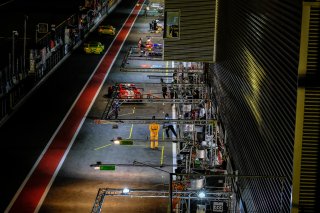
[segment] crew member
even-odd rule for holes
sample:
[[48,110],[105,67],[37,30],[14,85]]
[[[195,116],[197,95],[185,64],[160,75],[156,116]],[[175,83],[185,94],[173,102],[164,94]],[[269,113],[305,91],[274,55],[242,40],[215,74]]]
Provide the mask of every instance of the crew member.
[[142,55],[143,50],[141,49],[143,49],[142,38],[140,38],[138,42],[138,46],[139,56],[143,56]]
[[[165,122],[163,126],[166,131],[166,133],[167,139],[171,138],[169,136],[169,130],[171,130],[173,135],[174,135],[176,139],[177,137],[177,135],[175,130],[172,124],[171,122],[170,124],[169,120],[168,122]],[[168,113],[165,114],[165,119],[167,120],[171,119],[170,118]]]
[[[158,123],[154,122],[150,124],[149,125],[150,135],[150,139],[151,145],[150,143],[151,149],[158,149],[158,135],[160,127],[160,125]],[[155,116],[153,116],[152,119],[155,120]]]
[[112,109],[116,120],[117,118],[118,120],[118,114],[120,110],[120,104],[118,100],[115,100],[112,105]]
[[151,51],[153,46],[151,39],[151,37],[148,37],[146,43],[145,47],[146,47],[148,51]]
[[160,81],[162,85],[162,90],[163,98],[165,99],[167,95],[167,85],[165,84],[163,79],[161,77]]

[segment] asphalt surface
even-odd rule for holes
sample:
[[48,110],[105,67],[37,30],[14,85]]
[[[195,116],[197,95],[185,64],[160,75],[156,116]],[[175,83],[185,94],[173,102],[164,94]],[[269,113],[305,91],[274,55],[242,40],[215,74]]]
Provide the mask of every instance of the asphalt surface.
[[[0,135],[2,147],[1,159],[4,173],[0,186],[0,211],[4,211],[35,164],[51,139],[96,67],[103,55],[84,55],[81,45],[59,68],[55,70],[23,104],[0,129]],[[109,125],[95,125],[92,119],[85,119],[65,160],[57,174],[57,176],[43,201],[40,212],[87,212],[91,210],[97,192],[99,187],[121,187],[129,184],[133,187],[146,188],[153,186],[164,186],[167,181],[166,173],[158,175],[159,171],[148,168],[120,168],[111,174],[94,171],[89,165],[98,161],[113,161],[113,163],[129,163],[135,160],[154,163],[160,163],[161,151],[150,152],[147,142],[131,147],[115,147],[111,145],[102,151],[96,151],[96,149],[108,143],[115,135],[122,134],[130,135],[131,126],[122,126],[115,130]],[[149,79],[144,75],[139,77],[135,74],[127,74],[119,73],[119,66],[128,46],[135,44],[141,33],[141,27],[148,26],[144,17],[140,17],[137,22],[112,68],[111,72],[94,105],[101,103],[102,107],[94,107],[93,110],[103,107],[106,87],[118,80],[125,81],[138,81]],[[102,22],[115,26],[119,30],[135,4],[133,1],[125,0]],[[131,138],[147,139],[148,131],[146,125],[136,125],[131,132]],[[108,46],[113,42],[113,37],[107,36],[102,37],[93,32],[86,40],[99,40]],[[170,144],[162,144],[165,148],[166,163],[172,163]],[[157,114],[162,117],[163,106],[157,106],[156,108],[150,107],[150,115]],[[142,209],[149,210],[153,205],[146,207],[135,202],[129,202],[136,207],[139,213]],[[128,212],[126,207],[122,212]],[[112,208],[118,207],[113,203]],[[90,112],[94,114],[99,114],[99,112]],[[138,156],[131,156],[134,152]],[[120,159],[119,155],[125,157]],[[120,213],[119,209],[114,211]],[[133,106],[125,106],[129,108]],[[151,201],[143,201],[149,203]]]

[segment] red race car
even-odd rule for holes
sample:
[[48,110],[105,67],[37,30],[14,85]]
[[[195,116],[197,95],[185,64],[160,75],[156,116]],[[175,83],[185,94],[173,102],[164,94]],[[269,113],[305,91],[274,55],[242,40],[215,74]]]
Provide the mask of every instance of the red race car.
[[131,84],[130,83],[126,84],[119,84],[118,87],[118,91],[119,99],[142,99],[142,95],[141,90],[143,89],[135,87],[135,84]]

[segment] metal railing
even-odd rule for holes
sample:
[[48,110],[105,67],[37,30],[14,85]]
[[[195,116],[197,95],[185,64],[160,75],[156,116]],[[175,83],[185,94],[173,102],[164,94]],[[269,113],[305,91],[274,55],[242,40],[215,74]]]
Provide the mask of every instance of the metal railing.
[[[30,92],[32,88],[36,87],[41,80],[59,64],[72,50],[78,46],[86,35],[105,16],[112,11],[119,1],[120,0],[113,0],[111,1],[107,1],[94,11],[94,16],[90,18],[84,17],[88,22],[89,24],[85,26],[80,25],[79,14],[74,14],[72,15],[62,22],[49,32],[40,37],[37,36],[35,48],[27,47],[29,53],[24,56],[17,56],[13,59],[14,65],[10,64],[6,67],[0,70],[0,126],[3,124],[8,116],[22,99]],[[66,31],[68,31],[69,36],[66,36]]]

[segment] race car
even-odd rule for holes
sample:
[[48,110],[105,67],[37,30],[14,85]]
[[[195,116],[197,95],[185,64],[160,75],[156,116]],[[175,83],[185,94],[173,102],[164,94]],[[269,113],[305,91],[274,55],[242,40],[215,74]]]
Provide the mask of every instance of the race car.
[[113,26],[109,25],[102,25],[98,27],[98,33],[101,34],[111,35],[115,35],[116,30]]
[[142,96],[141,89],[137,88],[134,84],[127,83],[125,84],[122,83],[118,85],[118,95],[119,99],[142,99]]
[[150,44],[146,44],[145,47],[147,51],[152,51],[154,49],[162,49],[162,44],[158,43],[148,43]]
[[84,44],[84,52],[88,54],[92,53],[97,54],[99,54],[103,52],[104,50],[104,46],[101,42],[91,41],[89,42]]

